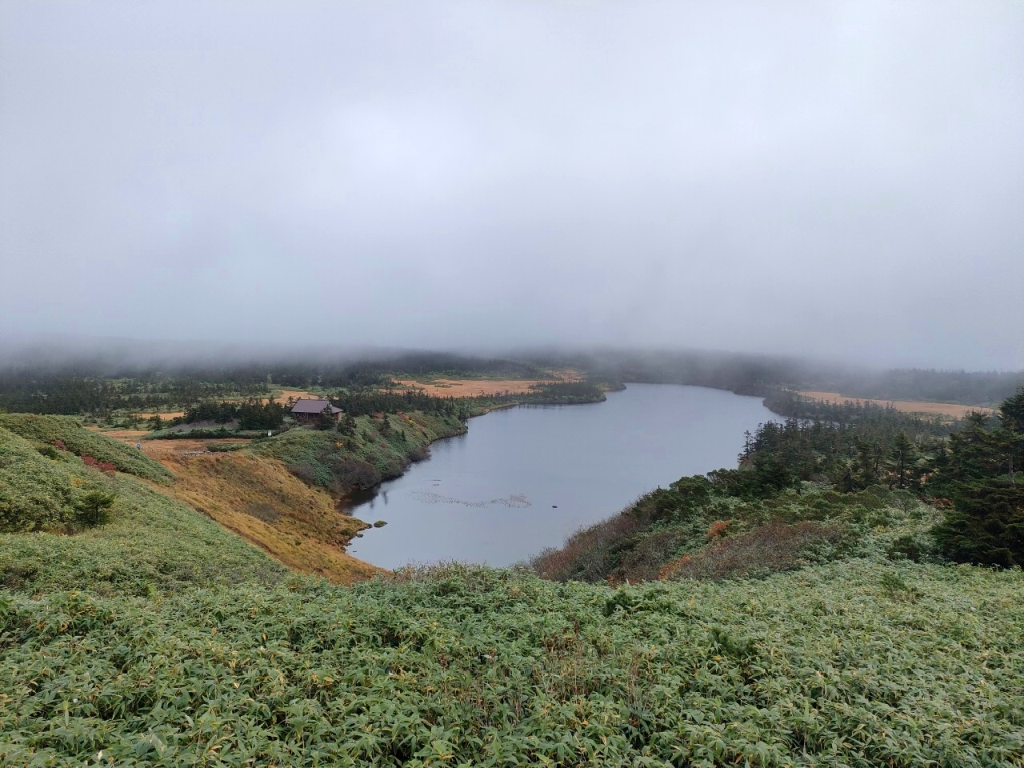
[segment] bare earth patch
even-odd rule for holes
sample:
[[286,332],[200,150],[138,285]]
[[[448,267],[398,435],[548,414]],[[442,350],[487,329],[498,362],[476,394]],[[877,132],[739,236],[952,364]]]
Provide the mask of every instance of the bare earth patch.
[[800,395],[814,399],[832,403],[855,402],[863,402],[883,406],[891,406],[897,410],[903,412],[950,416],[956,418],[962,418],[971,412],[993,413],[993,409],[980,406],[971,406],[958,404],[917,401],[886,400],[851,397],[832,392],[808,391],[797,391]]

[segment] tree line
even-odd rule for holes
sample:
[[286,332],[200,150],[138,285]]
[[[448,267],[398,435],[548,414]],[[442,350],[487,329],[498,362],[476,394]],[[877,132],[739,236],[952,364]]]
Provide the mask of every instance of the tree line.
[[[219,424],[236,422],[240,430],[253,430],[276,429],[282,426],[287,408],[276,401],[266,401],[252,397],[242,402],[216,401],[201,401],[190,406],[181,417],[177,417],[170,422],[171,426],[204,422],[213,422]],[[151,418],[151,426],[158,429],[161,427],[159,415]]]
[[893,400],[916,400],[981,405],[996,404],[1011,396],[1024,382],[1024,371],[989,371],[971,372],[960,370],[911,369],[872,370],[843,365],[819,363],[790,357],[698,350],[640,352],[617,350],[607,350],[597,353],[536,355],[536,362],[555,367],[569,367],[586,371],[591,375],[624,382],[673,383],[725,389],[740,394],[766,396],[775,388],[785,387],[799,389],[839,392],[852,397]]
[[543,371],[529,362],[437,352],[418,352],[347,361],[270,360],[226,365],[181,365],[163,371],[129,365],[119,368],[106,364],[63,366],[19,366],[0,371],[0,409],[12,412],[71,415],[87,414],[102,417],[121,411],[168,411],[188,408],[199,402],[232,398],[267,397],[274,386],[301,388],[350,389],[388,388],[396,386],[395,377],[430,374],[456,378],[486,374],[523,378],[541,378]]
[[715,483],[729,487],[734,495],[755,496],[797,486],[803,480],[825,481],[840,491],[854,492],[878,485],[911,491],[946,510],[945,520],[933,532],[944,554],[953,561],[1024,567],[1024,429],[1024,386],[1002,403],[994,415],[977,412],[954,424],[918,417],[876,405],[812,403],[783,393],[773,405],[799,414],[783,423],[764,423],[747,439],[738,470],[721,470],[708,476]]
[[182,409],[200,401],[235,396],[265,396],[270,393],[267,383],[213,382],[190,378],[155,376],[150,378],[111,379],[80,375],[40,375],[25,371],[0,374],[0,409],[10,412],[21,412],[51,415],[72,415],[89,414],[101,417],[120,411],[162,411]]

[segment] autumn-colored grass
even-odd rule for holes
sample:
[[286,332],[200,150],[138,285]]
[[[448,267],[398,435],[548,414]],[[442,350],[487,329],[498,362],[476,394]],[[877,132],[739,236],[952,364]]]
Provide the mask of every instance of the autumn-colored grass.
[[902,412],[949,416],[955,418],[962,418],[972,411],[991,413],[991,408],[950,403],[942,403],[922,401],[887,400],[851,397],[833,392],[811,391],[797,391],[800,395],[816,400],[834,403],[853,402],[862,402],[882,406],[890,406]]
[[276,560],[295,570],[322,576],[336,583],[347,584],[370,577],[381,570],[347,554],[342,549],[366,524],[338,510],[334,499],[324,491],[309,487],[289,472],[276,459],[246,455],[240,452],[188,455],[197,450],[203,450],[208,442],[224,443],[229,441],[149,441],[144,445],[147,454],[157,459],[175,475],[176,481],[167,492],[263,550]]
[[175,411],[151,412],[138,412],[135,414],[138,418],[145,419],[149,419],[154,416],[158,416],[165,421],[184,416],[184,411],[180,410]]
[[538,385],[574,380],[582,377],[579,372],[571,370],[554,371],[552,377],[545,379],[501,379],[479,378],[457,379],[445,378],[397,379],[399,384],[405,387],[422,390],[427,394],[433,396],[462,398],[467,397],[484,397],[507,393],[512,394],[521,394],[529,392]]
[[297,389],[279,389],[280,394],[272,398],[278,402],[285,403],[290,397],[295,400],[302,398],[309,399],[318,399],[324,396],[315,394],[305,390]]
[[150,430],[138,430],[124,429],[104,430],[95,425],[89,425],[84,428],[92,431],[100,433],[107,437],[124,442],[132,443],[137,442],[139,438],[149,434]]
[[813,521],[804,521],[790,525],[777,520],[735,536],[725,536],[728,522],[715,522],[707,533],[711,543],[702,550],[686,554],[664,566],[659,573],[660,579],[686,579],[709,580],[747,577],[787,571],[796,568],[802,561],[804,550],[815,545],[839,543],[845,533],[840,525],[828,525]]

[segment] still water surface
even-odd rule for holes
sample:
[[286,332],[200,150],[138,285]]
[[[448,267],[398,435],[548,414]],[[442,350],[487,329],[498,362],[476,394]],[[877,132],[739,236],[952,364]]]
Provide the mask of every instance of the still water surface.
[[725,391],[691,386],[632,384],[625,391],[609,393],[607,402],[595,404],[512,408],[469,420],[469,433],[432,444],[430,459],[410,467],[404,476],[381,485],[375,497],[351,509],[353,515],[368,522],[384,519],[388,526],[368,530],[347,549],[356,557],[386,568],[448,560],[503,566],[525,560],[546,547],[558,546],[575,530],[611,516],[644,493],[684,476],[736,465],[745,432],[776,417],[756,397],[739,396]]

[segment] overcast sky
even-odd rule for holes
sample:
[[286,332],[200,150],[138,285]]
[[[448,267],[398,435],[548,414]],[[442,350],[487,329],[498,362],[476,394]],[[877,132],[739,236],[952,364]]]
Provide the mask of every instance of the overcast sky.
[[807,354],[882,364],[1024,369],[1024,3],[1014,0],[864,2],[509,1],[408,2],[1,2],[0,13],[0,331],[7,340],[41,334],[258,343],[322,337],[332,343],[458,348],[559,342],[664,345]]

